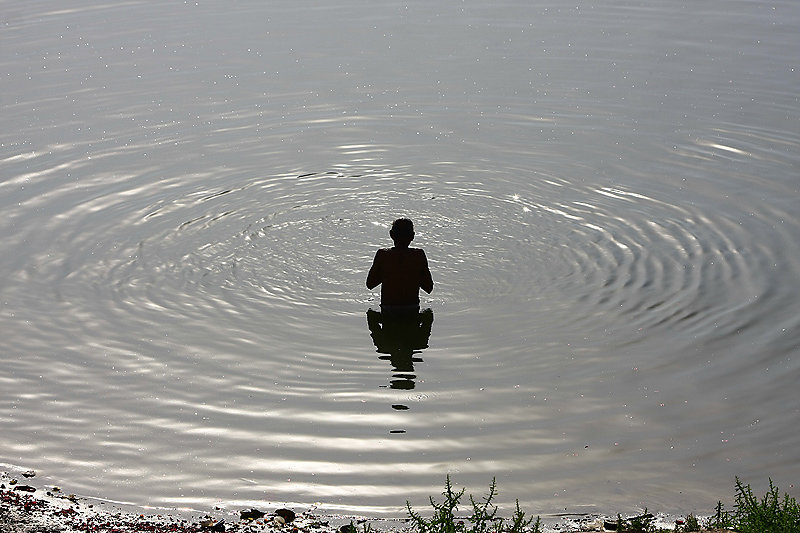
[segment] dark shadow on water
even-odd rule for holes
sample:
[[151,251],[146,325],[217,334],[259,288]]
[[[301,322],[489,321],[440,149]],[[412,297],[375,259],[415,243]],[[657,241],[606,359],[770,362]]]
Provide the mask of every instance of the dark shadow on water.
[[[414,364],[423,362],[422,358],[417,356],[428,346],[434,316],[432,309],[426,309],[422,311],[402,312],[381,312],[370,309],[367,313],[367,321],[371,336],[377,352],[384,355],[378,357],[382,360],[388,360],[392,366],[392,376],[389,387],[393,389],[410,390],[415,388]],[[409,408],[399,404],[392,407],[397,410],[404,410]]]

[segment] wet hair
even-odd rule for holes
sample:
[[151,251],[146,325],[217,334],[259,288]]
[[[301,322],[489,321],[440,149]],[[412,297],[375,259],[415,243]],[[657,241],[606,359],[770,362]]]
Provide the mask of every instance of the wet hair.
[[395,240],[411,240],[414,236],[413,222],[407,218],[400,218],[393,222],[390,232],[390,236]]

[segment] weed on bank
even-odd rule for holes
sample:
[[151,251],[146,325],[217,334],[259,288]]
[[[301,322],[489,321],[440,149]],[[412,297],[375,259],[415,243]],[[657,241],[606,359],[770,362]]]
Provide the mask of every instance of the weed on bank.
[[[619,514],[615,522],[605,522],[605,530],[623,533],[684,533],[711,530],[729,530],[741,533],[800,533],[800,506],[795,499],[786,494],[780,497],[780,492],[770,479],[768,491],[760,500],[754,495],[749,484],[744,484],[737,476],[735,502],[733,510],[727,511],[720,500],[712,515],[702,523],[696,516],[690,514],[671,529],[657,528],[654,516],[645,510],[640,516],[624,519]],[[406,505],[412,528],[419,533],[543,533],[540,517],[529,517],[520,509],[518,499],[510,519],[499,517],[493,501],[497,493],[496,482],[493,478],[487,495],[478,501],[470,494],[467,514],[458,512],[466,489],[454,490],[448,474],[445,483],[442,502],[429,497],[433,512],[427,517],[413,509],[408,501]],[[363,533],[371,533],[366,528]]]

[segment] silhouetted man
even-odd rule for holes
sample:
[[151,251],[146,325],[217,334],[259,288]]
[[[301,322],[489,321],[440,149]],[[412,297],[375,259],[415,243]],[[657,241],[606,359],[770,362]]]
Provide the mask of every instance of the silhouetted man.
[[383,248],[378,250],[368,274],[366,282],[367,288],[372,289],[381,283],[381,311],[416,311],[420,305],[419,288],[430,294],[433,289],[433,282],[425,253],[422,249],[408,247],[414,238],[414,230],[412,221],[405,218],[395,220],[389,233],[394,243],[393,248]]

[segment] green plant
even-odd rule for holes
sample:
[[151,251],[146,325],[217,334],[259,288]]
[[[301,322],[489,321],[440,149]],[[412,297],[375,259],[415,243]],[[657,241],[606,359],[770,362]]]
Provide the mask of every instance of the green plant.
[[678,521],[675,526],[674,533],[684,533],[697,532],[701,531],[701,527],[697,517],[690,513],[686,517],[685,521]]
[[532,524],[534,525],[529,529],[530,533],[541,533],[541,520],[539,516],[536,517],[535,522],[532,518],[525,520],[525,513],[520,509],[518,500],[515,501],[515,510],[510,521],[512,522],[511,527],[506,530],[510,533],[521,533],[529,526]]
[[724,510],[724,506],[721,501],[718,501],[714,513],[706,522],[706,527],[710,529],[728,529],[733,527],[733,519],[729,511]]
[[686,518],[685,523],[683,527],[683,531],[688,533],[689,532],[700,532],[700,525],[698,519],[693,514],[689,514]]
[[623,519],[620,514],[618,514],[616,524],[607,526],[608,528],[613,527],[615,531],[621,532],[640,533],[652,533],[657,531],[654,524],[655,518],[652,514],[648,513],[646,507],[644,513],[640,515],[626,519]]
[[649,532],[655,531],[654,521],[655,519],[653,515],[647,512],[647,508],[644,508],[644,514],[628,519],[630,529],[634,531]]
[[432,496],[429,499],[434,511],[430,519],[426,519],[412,509],[408,500],[406,503],[409,515],[413,525],[419,533],[454,533],[458,531],[462,528],[456,521],[455,511],[457,511],[459,502],[466,489],[456,492],[454,491],[448,474],[446,479],[445,490],[442,494],[446,499],[441,503],[437,503]]
[[800,532],[800,507],[795,499],[786,494],[781,500],[778,488],[769,479],[769,489],[760,502],[754,495],[749,485],[745,485],[736,477],[736,488],[734,528],[741,533],[796,533]]
[[472,495],[468,496],[473,510],[469,516],[462,518],[456,516],[465,489],[454,491],[448,474],[446,480],[445,489],[442,493],[445,501],[439,502],[430,497],[430,502],[433,508],[433,514],[429,519],[414,511],[409,502],[406,502],[408,513],[413,527],[420,533],[498,533],[502,532],[513,533],[541,533],[541,522],[538,516],[535,521],[531,519],[527,519],[525,514],[520,508],[517,499],[515,509],[508,526],[505,519],[497,516],[498,509],[492,502],[497,493],[496,480],[492,480],[488,495],[478,502]]
[[[351,519],[350,523],[339,528],[339,533],[360,533],[357,527]],[[377,533],[376,531],[368,521],[367,523],[363,524],[362,527],[361,533]]]
[[469,496],[473,511],[470,521],[473,525],[473,529],[474,533],[483,533],[492,528],[497,520],[497,507],[490,503],[496,494],[496,480],[493,478],[488,495],[484,498],[482,503],[477,503],[472,495]]
[[718,529],[733,529],[740,533],[800,533],[800,506],[795,499],[785,493],[782,500],[778,489],[769,479],[769,489],[760,501],[753,495],[750,485],[742,483],[740,479],[736,476],[736,491],[734,511],[725,511],[722,502],[718,502],[714,513],[706,523],[706,527]]

